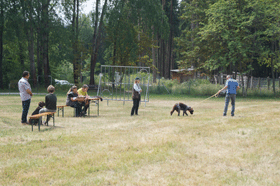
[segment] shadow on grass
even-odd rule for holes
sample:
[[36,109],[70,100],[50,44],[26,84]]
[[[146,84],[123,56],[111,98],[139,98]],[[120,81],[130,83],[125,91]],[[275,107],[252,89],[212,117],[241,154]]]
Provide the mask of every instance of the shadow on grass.
[[[39,133],[40,132],[45,132],[55,130],[57,128],[64,128],[66,127],[58,126],[41,126],[40,129]],[[34,126],[36,127],[33,126],[33,131],[35,131],[37,129],[38,131],[38,126]]]

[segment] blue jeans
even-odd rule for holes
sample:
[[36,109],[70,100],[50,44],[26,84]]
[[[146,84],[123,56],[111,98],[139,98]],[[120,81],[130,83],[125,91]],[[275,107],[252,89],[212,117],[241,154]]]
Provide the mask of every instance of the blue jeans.
[[227,113],[229,101],[231,98],[231,103],[232,107],[231,112],[231,116],[234,116],[235,106],[235,104],[236,94],[226,94],[225,100],[225,104],[224,111],[223,115],[226,115]]
[[22,123],[27,123],[27,117],[30,105],[31,99],[24,101],[22,101],[23,112],[22,110],[21,124]]

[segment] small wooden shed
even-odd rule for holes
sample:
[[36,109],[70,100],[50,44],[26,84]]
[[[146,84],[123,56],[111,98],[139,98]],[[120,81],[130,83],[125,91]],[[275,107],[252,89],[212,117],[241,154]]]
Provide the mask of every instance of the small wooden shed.
[[187,81],[191,79],[194,79],[195,77],[194,69],[193,68],[189,68],[187,69],[173,69],[171,70],[172,80],[177,79],[177,81],[181,83]]

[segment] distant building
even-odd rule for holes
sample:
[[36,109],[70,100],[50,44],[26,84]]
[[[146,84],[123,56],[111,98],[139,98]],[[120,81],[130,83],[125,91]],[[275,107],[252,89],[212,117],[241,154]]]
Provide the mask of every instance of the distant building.
[[176,69],[170,70],[171,72],[172,80],[176,79],[179,83],[181,83],[187,81],[191,79],[194,79],[195,77],[194,69],[193,68],[190,68],[186,69]]

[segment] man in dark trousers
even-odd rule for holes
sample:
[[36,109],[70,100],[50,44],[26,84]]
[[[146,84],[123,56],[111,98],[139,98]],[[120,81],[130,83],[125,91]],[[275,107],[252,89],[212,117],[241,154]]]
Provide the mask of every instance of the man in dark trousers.
[[28,81],[30,75],[28,71],[24,71],[22,77],[18,82],[18,87],[20,94],[20,98],[21,96],[23,110],[22,113],[21,122],[23,125],[30,124],[27,121],[27,117],[30,105],[32,94],[33,96],[32,92],[31,87]]
[[227,114],[228,106],[230,98],[231,100],[232,109],[231,112],[231,116],[234,116],[235,107],[236,93],[237,90],[240,89],[238,82],[236,80],[232,79],[230,75],[227,75],[227,80],[225,85],[226,86],[217,92],[219,93],[224,90],[227,89],[225,100],[225,105],[224,109],[223,116],[226,116]]

